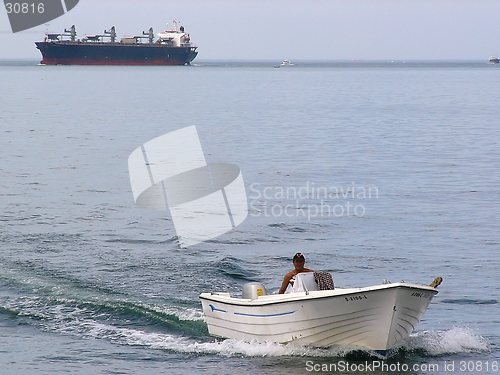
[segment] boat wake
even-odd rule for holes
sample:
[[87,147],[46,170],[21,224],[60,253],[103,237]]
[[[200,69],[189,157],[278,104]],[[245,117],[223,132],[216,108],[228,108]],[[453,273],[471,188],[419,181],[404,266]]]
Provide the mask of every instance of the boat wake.
[[[378,353],[357,348],[315,348],[291,344],[281,344],[269,342],[244,341],[233,339],[207,341],[164,333],[150,332],[128,328],[121,328],[101,323],[83,322],[86,337],[106,339],[112,342],[124,345],[142,346],[154,349],[171,351],[180,353],[203,354],[209,354],[227,357],[328,357],[381,358]],[[387,353],[387,357],[395,357],[414,353],[420,357],[435,357],[447,354],[455,354],[488,351],[488,345],[485,339],[470,329],[457,327],[446,331],[440,331],[420,332],[410,337],[407,341],[397,348]]]
[[[9,271],[4,269],[0,278],[7,289],[0,293],[0,316],[17,324],[26,324],[37,327],[43,331],[79,337],[106,340],[115,344],[140,347],[156,350],[228,357],[304,357],[361,358],[380,357],[377,353],[356,348],[316,348],[289,343],[285,344],[227,339],[215,339],[209,335],[198,302],[162,298],[138,300],[136,297],[59,276],[51,278],[31,272],[29,276],[20,269]],[[485,352],[489,350],[488,342],[471,328],[455,327],[444,331],[420,331],[414,334],[387,353],[387,357],[407,356],[432,357],[450,354]],[[252,273],[243,273],[241,269],[232,267],[232,259],[228,258],[219,265],[219,271],[233,278],[251,279]]]
[[[216,355],[226,357],[348,357],[361,358],[380,357],[378,353],[357,348],[316,348],[297,345],[293,343],[286,344],[228,339],[215,339],[209,336],[204,324],[200,309],[177,306],[161,306],[111,299],[88,301],[76,300],[58,297],[53,298],[31,296],[1,301],[0,314],[38,326],[41,330],[86,338],[102,339],[120,345],[135,346],[181,353]],[[456,327],[445,331],[421,331],[414,334],[394,349],[387,353],[387,357],[407,356],[430,357],[462,353],[484,352],[489,350],[488,341],[469,328]]]

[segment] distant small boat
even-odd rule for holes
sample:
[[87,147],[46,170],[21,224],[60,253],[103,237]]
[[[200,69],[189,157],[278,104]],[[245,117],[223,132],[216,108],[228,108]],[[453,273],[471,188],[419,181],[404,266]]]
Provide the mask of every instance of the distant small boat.
[[294,64],[290,61],[286,59],[282,61],[280,65],[276,65],[273,67],[277,68],[286,67],[294,66]]
[[489,62],[489,63],[493,64],[497,64],[500,63],[500,58],[496,57],[490,57]]

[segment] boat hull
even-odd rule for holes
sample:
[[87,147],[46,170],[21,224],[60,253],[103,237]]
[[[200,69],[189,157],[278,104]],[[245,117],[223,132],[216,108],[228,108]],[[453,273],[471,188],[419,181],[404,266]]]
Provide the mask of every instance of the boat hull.
[[388,350],[409,336],[420,320],[437,291],[433,288],[411,284],[396,283],[366,288],[344,289],[329,291],[318,291],[259,297],[254,300],[245,300],[217,294],[203,293],[200,296],[209,333],[215,336],[245,340],[269,341],[282,343],[295,342],[299,344],[321,347],[339,346],[348,347],[360,347],[380,351]]
[[197,56],[196,47],[171,47],[155,44],[145,44],[129,45],[118,43],[61,42],[35,42],[36,46],[40,51],[42,55],[41,64],[48,65],[182,65],[189,64]]

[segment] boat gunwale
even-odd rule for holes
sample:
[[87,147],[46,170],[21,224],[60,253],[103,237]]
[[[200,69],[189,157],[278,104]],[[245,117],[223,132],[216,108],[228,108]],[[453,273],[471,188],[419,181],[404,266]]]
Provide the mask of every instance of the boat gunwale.
[[426,291],[434,293],[433,297],[440,292],[437,289],[426,285],[399,283],[392,283],[390,284],[385,284],[359,288],[344,288],[349,292],[341,293],[331,293],[337,291],[342,290],[341,288],[332,290],[311,291],[307,293],[303,292],[292,293],[280,295],[268,295],[263,297],[276,296],[280,296],[293,297],[291,298],[282,298],[282,300],[265,300],[264,298],[248,299],[239,298],[223,295],[214,294],[209,292],[201,293],[199,297],[202,300],[216,302],[234,306],[259,307],[285,303],[302,302],[312,300],[337,297],[348,297],[349,295],[379,291],[389,289],[413,289]]

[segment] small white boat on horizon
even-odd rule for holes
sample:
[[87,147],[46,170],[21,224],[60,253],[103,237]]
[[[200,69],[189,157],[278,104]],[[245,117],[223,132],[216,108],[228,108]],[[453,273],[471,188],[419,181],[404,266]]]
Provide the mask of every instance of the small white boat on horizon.
[[493,64],[497,64],[500,63],[500,58],[493,56],[491,58],[490,56],[489,63]]
[[284,59],[281,63],[281,64],[273,66],[276,68],[289,67],[294,66],[294,65],[290,60],[286,59]]
[[259,283],[245,283],[243,296],[239,298],[223,292],[202,293],[200,297],[207,326],[210,334],[217,337],[285,343],[291,342],[318,347],[340,346],[345,347],[355,347],[384,352],[406,339],[413,332],[433,298],[439,292],[435,289],[443,279],[438,278],[429,286],[402,282],[377,285],[359,288],[336,288],[332,290],[318,290],[311,272],[298,274],[291,293],[266,295],[263,285]]

